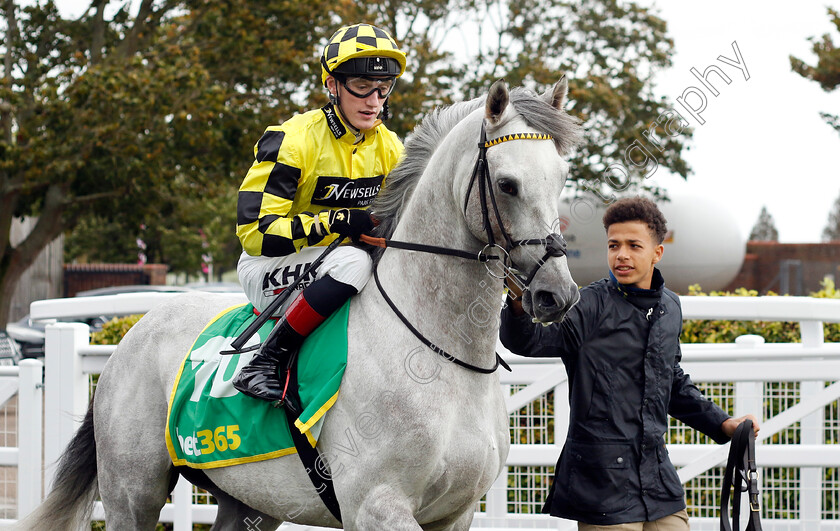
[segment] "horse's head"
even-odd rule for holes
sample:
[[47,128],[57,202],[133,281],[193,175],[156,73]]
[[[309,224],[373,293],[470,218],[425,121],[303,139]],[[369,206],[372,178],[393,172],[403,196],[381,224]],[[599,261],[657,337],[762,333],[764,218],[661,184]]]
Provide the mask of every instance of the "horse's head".
[[[522,88],[509,92],[503,80],[494,83],[486,99],[483,123],[486,140],[482,139],[476,172],[463,193],[466,198],[464,212],[470,231],[480,240],[498,245],[496,252],[509,255],[508,263],[518,270],[517,282],[524,287],[523,304],[524,310],[540,322],[560,321],[579,298],[578,289],[570,274],[559,225],[559,199],[569,172],[569,166],[564,157],[580,140],[581,130],[578,122],[563,111],[568,88],[565,76],[540,97]],[[481,178],[482,164],[486,164],[487,172]]]

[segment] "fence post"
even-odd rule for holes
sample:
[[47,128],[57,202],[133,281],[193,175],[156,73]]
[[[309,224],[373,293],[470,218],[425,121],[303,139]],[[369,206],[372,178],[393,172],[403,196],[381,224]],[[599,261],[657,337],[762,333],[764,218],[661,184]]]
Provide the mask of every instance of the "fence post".
[[45,349],[46,370],[45,375],[45,446],[44,450],[45,482],[48,492],[52,487],[56,462],[80,425],[87,410],[89,400],[88,379],[82,370],[79,349],[89,344],[89,325],[80,323],[57,323],[46,326]]
[[[800,520],[803,529],[819,529],[821,518],[823,490],[823,467],[801,467],[800,472],[800,483],[799,487],[800,505]],[[824,413],[826,408],[821,408],[813,413],[802,418],[800,422],[800,444],[811,444],[820,445],[825,443],[824,436],[825,422]],[[804,348],[820,348],[824,343],[824,330],[823,323],[819,321],[800,321],[800,328],[801,337]],[[821,391],[825,386],[824,382],[807,381],[800,384],[800,401]]]
[[[745,381],[735,381],[735,394],[733,407],[735,418],[749,414],[754,414],[760,423],[763,420],[764,390],[763,382]],[[755,335],[743,335],[735,338],[735,343],[741,348],[753,350],[762,347],[765,342],[763,337]]]
[[507,502],[508,480],[508,466],[504,466],[500,474],[486,495],[486,516],[496,525],[497,521],[502,522],[507,516]]
[[559,449],[564,446],[569,427],[570,419],[570,415],[569,392],[568,388],[569,382],[566,380],[554,388],[554,407],[555,425],[554,438],[555,444]]
[[192,484],[187,481],[183,476],[181,476],[172,492],[173,514],[173,531],[192,531],[193,527],[192,512]]
[[37,507],[41,500],[42,480],[42,442],[43,370],[43,363],[33,359],[25,359],[20,362],[18,399],[19,409],[17,419],[18,446],[19,450],[18,472],[17,515],[19,521]]
[[[733,407],[735,418],[749,414],[753,414],[758,420],[760,424],[763,420],[764,414],[764,383],[752,381],[735,381],[735,395]],[[766,340],[761,336],[749,334],[737,337],[734,342],[741,348],[754,350],[764,346]],[[750,510],[747,496],[743,496],[741,500],[741,515],[748,515]],[[759,486],[761,485],[763,473],[759,462],[758,475]],[[760,441],[756,441],[756,448],[760,445]]]
[[[503,466],[499,476],[496,479],[490,489],[486,494],[485,501],[486,517],[494,519],[498,518],[501,522],[507,515],[507,504],[508,476],[509,466]],[[506,398],[511,395],[511,385],[501,384],[501,390],[502,396]],[[509,427],[506,433],[509,434]]]

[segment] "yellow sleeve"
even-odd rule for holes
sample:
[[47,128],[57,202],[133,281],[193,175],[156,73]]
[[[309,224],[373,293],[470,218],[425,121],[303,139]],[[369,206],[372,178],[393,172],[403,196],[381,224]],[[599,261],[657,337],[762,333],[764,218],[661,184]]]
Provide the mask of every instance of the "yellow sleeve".
[[316,213],[303,212],[290,216],[296,192],[303,172],[299,156],[287,145],[283,146],[286,132],[277,125],[267,129],[255,147],[255,160],[248,172],[239,190],[237,206],[237,234],[246,253],[253,256],[283,256],[297,252],[301,247],[317,244],[328,234],[325,225]]

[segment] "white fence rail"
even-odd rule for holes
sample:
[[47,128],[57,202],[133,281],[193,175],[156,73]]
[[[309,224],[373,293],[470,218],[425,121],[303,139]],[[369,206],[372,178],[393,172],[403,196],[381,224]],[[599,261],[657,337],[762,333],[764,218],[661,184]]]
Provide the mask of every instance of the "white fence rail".
[[[0,404],[6,404],[17,395],[16,425],[17,423],[16,444],[0,448],[0,466],[17,467],[16,490],[16,511],[18,515],[28,513],[40,503],[42,490],[42,444],[43,364],[36,360],[22,360],[18,366],[8,366],[0,367]],[[8,521],[0,518],[0,523]]]
[[[823,322],[840,322],[840,301],[799,297],[682,297],[684,318],[781,321],[798,321],[801,327],[802,343],[765,345],[759,336],[742,336],[735,344],[683,344],[683,367],[696,383],[731,385],[735,416],[753,412],[762,420],[761,442],[794,427],[800,435],[797,444],[758,444],[757,459],[763,470],[795,468],[799,478],[794,488],[798,504],[788,517],[764,516],[765,530],[840,530],[840,507],[825,508],[825,471],[840,468],[840,436],[827,441],[826,429],[840,430],[836,418],[827,429],[826,406],[840,400],[840,345],[823,342]],[[501,373],[502,384],[508,392],[508,412],[520,419],[536,402],[545,404],[547,394],[552,395],[551,444],[513,444],[506,467],[476,514],[473,529],[575,529],[573,523],[533,513],[537,512],[564,440],[568,422],[568,384],[563,366],[557,359],[526,359],[506,354],[500,344],[500,350],[513,367],[513,373]],[[88,326],[76,323],[56,323],[47,327],[46,362],[45,485],[51,485],[53,464],[74,432],[88,405],[89,375],[99,373],[114,347],[88,345]],[[73,319],[96,315],[119,315],[145,312],[153,305],[177,294],[154,293],[33,302],[31,309],[32,319]],[[683,482],[690,482],[724,463],[729,446],[709,444],[670,444],[669,451]],[[191,486],[182,480],[173,494],[173,504],[167,504],[161,514],[161,522],[174,522],[176,531],[192,530],[192,523],[211,523],[215,515],[215,506],[194,504]],[[789,383],[797,388],[796,404],[764,419],[766,382]],[[692,529],[717,529],[717,520],[711,516],[691,518]],[[545,476],[541,484],[518,485],[524,468]],[[20,514],[26,514],[30,501],[21,505]],[[101,506],[95,509],[94,517],[102,518]],[[547,421],[540,429],[548,430]]]

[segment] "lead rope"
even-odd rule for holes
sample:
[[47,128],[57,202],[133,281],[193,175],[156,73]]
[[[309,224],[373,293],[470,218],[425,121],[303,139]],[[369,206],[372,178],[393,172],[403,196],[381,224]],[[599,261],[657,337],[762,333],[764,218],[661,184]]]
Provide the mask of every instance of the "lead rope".
[[[747,526],[745,531],[762,531],[760,519],[760,508],[755,455],[755,441],[752,420],[745,420],[736,429],[730,444],[730,450],[721,491],[720,522],[721,531],[739,531],[740,519],[740,501],[742,492],[747,492],[749,499],[749,517]],[[732,517],[730,522],[729,510],[730,490],[733,490],[732,501]]]

